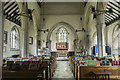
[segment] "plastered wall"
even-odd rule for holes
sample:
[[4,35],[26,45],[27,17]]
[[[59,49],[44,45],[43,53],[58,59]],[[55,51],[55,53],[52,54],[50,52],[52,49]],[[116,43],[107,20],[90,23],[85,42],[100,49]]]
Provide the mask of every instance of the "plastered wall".
[[13,27],[16,26],[19,32],[21,32],[20,27],[19,25],[15,24],[12,22],[6,19],[4,19],[4,31],[7,31],[7,44],[4,43],[3,48],[5,47],[6,48],[4,53],[3,51],[3,57],[11,57],[11,55],[20,54],[20,49],[16,51],[17,50],[11,50],[11,39],[10,34]]
[[[5,46],[6,47],[6,51],[4,52],[3,53],[3,57],[11,57],[12,55],[16,55],[20,54],[21,56],[21,43],[20,45],[20,49],[18,50],[11,50],[11,36],[10,38],[11,29],[15,26],[16,26],[20,34],[21,30],[21,27],[20,26],[15,24],[15,23],[8,21],[10,20],[4,19],[4,30],[7,31],[7,44],[4,43],[4,44],[3,48]],[[34,55],[35,49],[34,51],[35,46],[34,48],[35,44],[35,41],[34,43],[35,38],[35,34],[33,33],[35,33],[33,23],[33,21],[30,21],[29,24],[27,31],[28,29],[28,38],[31,37],[33,38],[33,44],[29,44],[29,40],[28,43],[28,48],[27,46],[28,51],[27,49],[28,54],[30,54]]]
[[[84,13],[84,8],[82,3],[43,3],[45,4],[41,4],[45,7],[41,8],[41,22],[44,23],[42,24],[41,25],[43,30],[48,29],[50,30],[54,25],[60,22],[64,22],[70,24],[75,30],[78,29],[76,30],[81,30],[82,28],[82,20],[81,22],[80,18],[83,17]],[[48,32],[45,33],[41,32],[41,45],[42,43],[41,47],[46,47],[46,43]],[[84,38],[84,34],[86,33],[82,32],[77,32],[78,36],[78,37],[79,40],[83,40]],[[71,40],[75,39],[73,38],[74,36],[74,34],[73,36],[71,31],[71,34],[69,36],[69,40]],[[71,46],[72,44],[72,48],[69,49],[70,51],[73,50],[73,44],[72,42]],[[51,49],[54,51],[56,51],[56,47],[55,49],[56,45],[55,47]],[[55,40],[55,37],[51,37],[51,41],[52,40]],[[44,17],[45,19],[45,21],[43,22],[42,22],[43,20]],[[55,33],[56,32],[52,33],[55,34]],[[55,45],[55,42],[53,41],[54,43]],[[71,42],[73,41],[69,41]]]

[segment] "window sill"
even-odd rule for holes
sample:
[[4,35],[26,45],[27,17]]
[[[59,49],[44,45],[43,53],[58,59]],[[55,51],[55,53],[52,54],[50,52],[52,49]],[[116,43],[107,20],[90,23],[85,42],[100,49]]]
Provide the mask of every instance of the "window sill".
[[20,49],[11,48],[11,51],[19,51]]

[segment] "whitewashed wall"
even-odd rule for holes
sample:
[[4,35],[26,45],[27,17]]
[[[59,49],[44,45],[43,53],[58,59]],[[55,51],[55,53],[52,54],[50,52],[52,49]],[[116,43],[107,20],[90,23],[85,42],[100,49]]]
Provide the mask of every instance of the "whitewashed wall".
[[[56,35],[56,34],[58,30],[61,26],[58,26],[53,32],[51,35],[51,39],[50,37],[51,43],[51,50],[53,51],[57,51],[56,48],[57,38],[55,38],[59,35]],[[75,38],[74,39],[74,34],[69,28],[63,27],[67,29],[65,30],[67,30],[69,34],[68,35],[68,40],[69,46],[68,51],[74,51],[74,42],[73,42]]]
[[[83,3],[44,3],[46,4],[41,4],[45,7],[41,8],[41,14],[45,14],[43,15],[41,15],[41,25],[42,29],[49,29],[49,30],[56,24],[60,22],[64,22],[69,24],[74,27],[75,31],[77,28],[77,30],[81,30],[82,28],[82,22],[80,21],[80,17],[83,17],[84,13],[84,10]],[[41,32],[41,45],[42,43],[41,47],[46,47],[46,42],[48,33],[45,33]],[[82,32],[77,32],[78,36],[78,39],[83,40],[84,38],[84,34],[86,33]],[[73,39],[73,35],[71,35],[72,33],[69,35],[69,40],[74,40]],[[73,42],[71,45],[72,47],[69,49],[70,51],[73,50]],[[45,20],[44,24],[42,24],[42,22],[44,16]],[[53,47],[55,48],[52,48],[53,51],[56,51],[56,46]],[[50,40],[54,40],[54,37],[50,37],[53,38]],[[56,44],[55,42],[51,44]],[[73,41],[69,41],[71,42]]]
[[3,57],[11,57],[11,55],[20,54],[20,49],[16,51],[11,50],[11,40],[10,35],[11,37],[10,33],[11,35],[11,31],[14,26],[16,26],[20,33],[21,29],[20,31],[20,26],[15,24],[15,23],[12,22],[6,19],[4,19],[4,31],[7,31],[7,44],[4,43],[4,44],[3,48],[5,46],[6,47],[6,51],[4,52],[3,53]]

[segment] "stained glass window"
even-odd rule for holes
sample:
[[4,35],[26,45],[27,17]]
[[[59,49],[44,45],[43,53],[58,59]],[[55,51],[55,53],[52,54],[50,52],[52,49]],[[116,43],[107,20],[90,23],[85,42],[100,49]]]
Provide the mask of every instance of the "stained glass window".
[[58,42],[67,42],[67,35],[68,33],[66,29],[64,28],[60,28],[59,30],[58,28],[57,37]]

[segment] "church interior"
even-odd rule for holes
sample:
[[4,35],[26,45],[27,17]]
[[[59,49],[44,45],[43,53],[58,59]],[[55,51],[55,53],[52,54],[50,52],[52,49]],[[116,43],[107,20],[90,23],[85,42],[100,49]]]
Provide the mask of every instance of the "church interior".
[[81,2],[47,2],[36,0],[34,2],[30,2],[26,0],[22,2],[15,0],[7,0],[0,3],[0,79],[3,80],[62,80],[116,80],[120,80],[120,67],[119,69],[120,63],[120,54],[119,56],[120,50],[120,0],[106,0],[108,1],[100,0],[96,0],[95,2],[91,2],[91,0],[84,0]]

